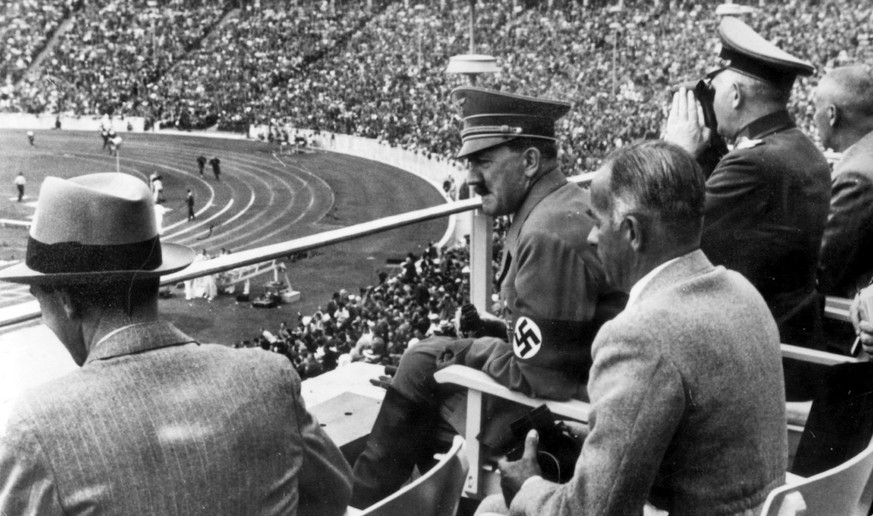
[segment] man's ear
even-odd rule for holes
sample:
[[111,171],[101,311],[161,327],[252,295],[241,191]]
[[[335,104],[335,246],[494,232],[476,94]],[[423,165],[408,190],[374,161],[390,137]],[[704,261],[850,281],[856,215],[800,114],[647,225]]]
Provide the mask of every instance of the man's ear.
[[826,110],[828,123],[830,127],[836,127],[841,121],[842,116],[838,108],[833,104],[829,104]]
[[640,252],[643,250],[646,243],[646,238],[645,229],[642,224],[640,219],[635,214],[627,214],[621,222],[622,234],[629,244],[635,252]]
[[58,288],[54,292],[63,308],[68,319],[73,320],[81,318],[82,314],[82,308],[77,300],[73,298],[67,290],[62,288]]
[[542,157],[540,150],[535,147],[529,147],[524,150],[522,156],[524,167],[524,174],[528,179],[532,179],[536,174],[539,171]]
[[731,105],[734,110],[738,109],[742,106],[745,99],[743,90],[738,83],[734,82],[735,83],[731,83]]

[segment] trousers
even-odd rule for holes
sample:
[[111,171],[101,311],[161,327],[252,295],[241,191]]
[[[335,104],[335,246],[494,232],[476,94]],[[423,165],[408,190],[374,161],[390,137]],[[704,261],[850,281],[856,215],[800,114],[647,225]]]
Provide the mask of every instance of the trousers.
[[[416,465],[422,473],[434,465],[433,454],[447,451],[455,434],[463,433],[466,418],[466,391],[456,386],[438,384],[434,378],[434,373],[445,364],[445,356],[466,357],[462,365],[473,366],[483,364],[490,351],[510,345],[495,338],[473,339],[454,339],[438,337],[419,342],[405,352],[381,406],[379,413],[364,450],[355,462],[352,506],[363,509],[386,497],[400,488],[409,478]],[[503,400],[491,399],[486,402],[485,423],[497,429],[496,434],[509,434],[509,424],[526,413],[529,408]],[[471,439],[479,436],[464,436]]]

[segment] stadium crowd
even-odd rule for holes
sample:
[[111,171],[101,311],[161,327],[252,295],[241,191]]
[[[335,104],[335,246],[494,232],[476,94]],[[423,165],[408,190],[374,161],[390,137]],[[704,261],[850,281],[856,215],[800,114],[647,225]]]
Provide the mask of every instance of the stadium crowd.
[[[455,119],[444,103],[450,89],[468,79],[443,73],[450,56],[467,52],[468,4],[463,2],[446,6],[394,2],[368,9],[363,3],[331,4],[325,2],[285,9],[285,3],[264,2],[262,10],[226,10],[220,2],[169,2],[170,8],[104,0],[75,10],[70,24],[33,78],[21,81],[13,88],[9,78],[0,110],[86,114],[109,110],[184,129],[212,126],[237,130],[275,120],[291,126],[358,135],[449,158],[456,148]],[[593,169],[609,148],[661,132],[670,88],[700,75],[713,63],[716,1],[704,1],[673,10],[667,3],[627,2],[622,10],[571,2],[552,8],[523,8],[508,0],[486,0],[478,4],[476,15],[477,52],[495,55],[503,71],[496,76],[480,78],[480,84],[527,94],[567,99],[575,105],[561,125],[563,164],[568,174]],[[869,23],[873,8],[841,0],[769,2],[747,21],[763,35],[823,70],[870,54]],[[811,93],[815,77],[798,81],[790,109],[811,135]],[[19,47],[18,53],[25,67],[35,53]],[[816,35],[812,43],[804,35]]]
[[13,84],[19,80],[37,55],[44,47],[64,19],[69,16],[75,6],[82,3],[77,0],[55,0],[47,2],[34,0],[25,0],[18,2],[9,2],[0,7],[0,78],[1,94],[8,94]]
[[[469,302],[469,249],[464,245],[449,249],[438,249],[431,244],[422,255],[408,254],[404,262],[390,272],[380,270],[376,284],[349,291],[345,289],[333,293],[330,299],[311,314],[299,314],[293,324],[281,320],[275,332],[261,327],[253,339],[236,343],[237,348],[258,347],[288,356],[303,378],[312,377],[352,362],[363,361],[395,367],[405,350],[424,338],[436,335],[456,336],[456,310]],[[505,228],[505,223],[499,223],[497,228],[503,228],[503,232],[496,232],[494,238],[494,258],[496,267]]]
[[[166,6],[156,3],[103,1],[81,4],[43,62],[39,75],[21,81],[16,87],[16,93],[8,102],[6,109],[31,112],[54,112],[73,113],[78,115],[117,111],[121,114],[131,115],[151,112],[156,97],[153,87],[156,81],[167,74],[201,43],[202,38],[221,18],[225,8],[221,3],[205,2],[195,5],[172,3]],[[176,74],[183,73],[187,65],[182,64]]]

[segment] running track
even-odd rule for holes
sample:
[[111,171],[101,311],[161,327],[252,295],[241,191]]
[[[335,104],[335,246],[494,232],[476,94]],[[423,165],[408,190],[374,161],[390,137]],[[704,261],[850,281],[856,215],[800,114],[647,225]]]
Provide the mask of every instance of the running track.
[[[277,154],[278,149],[265,143],[186,136],[121,133],[124,140],[118,162],[120,171],[140,177],[147,182],[150,174],[156,170],[162,175],[167,208],[171,210],[165,215],[163,239],[216,253],[221,248],[241,250],[283,241],[331,229],[438,204],[443,199],[428,183],[408,173],[374,162],[326,152],[295,155]],[[0,192],[9,191],[9,196],[0,194],[0,219],[27,220],[32,217],[38,186],[46,175],[69,177],[85,173],[116,171],[116,159],[101,149],[102,142],[96,132],[36,131],[36,146],[28,146],[24,131],[1,130],[0,135]],[[361,260],[397,256],[422,247],[427,241],[439,239],[446,227],[446,221],[434,221],[351,242],[345,248],[359,254]],[[15,226],[0,228],[0,258],[6,260],[23,258],[27,235],[25,229]],[[0,307],[32,299],[26,287],[0,283]],[[217,155],[221,161],[221,178],[217,182],[208,163],[201,178],[194,159],[201,153],[209,159]],[[22,170],[28,181],[26,202],[17,204],[12,179]],[[184,200],[187,187],[191,188],[195,197],[196,220],[188,222]]]

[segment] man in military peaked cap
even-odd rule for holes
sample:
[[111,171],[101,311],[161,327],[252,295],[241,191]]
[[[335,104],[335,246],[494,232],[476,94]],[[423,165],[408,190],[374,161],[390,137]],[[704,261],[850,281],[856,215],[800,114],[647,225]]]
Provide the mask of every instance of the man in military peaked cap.
[[[823,155],[795,125],[786,109],[794,79],[799,75],[811,75],[813,66],[774,46],[740,20],[726,16],[720,23],[718,33],[722,43],[721,57],[727,60],[726,66],[708,75],[706,83],[718,134],[734,145],[733,150],[720,157],[706,182],[705,223],[701,247],[713,262],[744,274],[762,294],[777,321],[782,342],[810,347],[821,347],[821,311],[815,287],[819,248],[828,212],[829,188],[829,168]],[[701,159],[707,154],[711,128],[704,127],[705,110],[691,91],[681,89],[674,96],[665,136]],[[789,400],[810,396],[798,389],[807,382],[793,364],[785,363]]]
[[[396,375],[387,393],[366,447],[356,463],[352,506],[364,508],[394,492],[407,480],[415,465],[426,469],[432,462],[433,453],[447,448],[455,429],[462,430],[466,404],[462,395],[456,395],[435,383],[432,373],[447,364],[460,364],[482,370],[505,386],[535,396],[556,399],[587,398],[585,387],[591,362],[590,344],[600,325],[623,308],[627,296],[607,288],[602,267],[586,237],[592,227],[587,192],[568,182],[558,167],[555,122],[569,110],[569,104],[471,87],[456,88],[450,98],[463,117],[462,146],[457,156],[469,162],[468,184],[482,199],[484,212],[492,216],[513,215],[498,276],[502,314],[480,314],[489,329],[465,339],[434,338],[418,343],[403,355]],[[488,407],[487,424],[479,441],[495,450],[504,444],[503,432],[528,409],[496,403]]]

